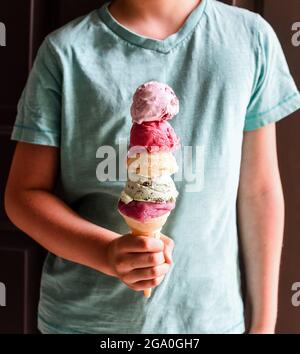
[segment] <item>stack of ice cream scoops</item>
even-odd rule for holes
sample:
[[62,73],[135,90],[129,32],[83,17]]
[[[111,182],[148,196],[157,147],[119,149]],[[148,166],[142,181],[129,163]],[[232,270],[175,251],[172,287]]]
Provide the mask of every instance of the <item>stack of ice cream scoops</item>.
[[[118,205],[118,209],[130,229],[133,236],[146,236],[159,238],[161,230],[174,207],[178,194],[171,175],[177,172],[178,166],[172,152],[179,147],[179,140],[168,120],[172,119],[179,111],[179,102],[173,90],[167,85],[153,80],[138,87],[133,97],[131,112],[133,124],[130,135],[130,143],[127,160],[128,178],[125,188],[122,192]],[[143,291],[146,297],[151,297],[151,289]]]

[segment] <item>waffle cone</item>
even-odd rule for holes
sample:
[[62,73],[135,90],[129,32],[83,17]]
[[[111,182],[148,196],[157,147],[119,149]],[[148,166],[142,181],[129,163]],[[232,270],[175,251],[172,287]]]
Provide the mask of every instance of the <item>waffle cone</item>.
[[[133,236],[142,236],[153,237],[159,239],[160,237],[162,227],[163,227],[167,220],[170,214],[170,212],[159,217],[150,219],[150,220],[143,222],[138,221],[132,218],[128,217],[123,214],[121,214],[123,217],[126,223],[129,227]],[[144,291],[144,296],[148,298],[152,297],[151,296],[151,289],[147,289],[145,290]]]

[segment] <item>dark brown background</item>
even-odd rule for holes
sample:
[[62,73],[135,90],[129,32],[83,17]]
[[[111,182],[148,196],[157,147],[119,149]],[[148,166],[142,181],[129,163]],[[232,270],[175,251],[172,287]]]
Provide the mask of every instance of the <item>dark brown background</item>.
[[[36,310],[38,297],[40,272],[44,253],[34,242],[13,227],[6,217],[3,208],[3,195],[9,167],[14,148],[14,144],[9,139],[16,112],[17,102],[25,83],[38,47],[46,34],[70,20],[100,6],[101,1],[88,0],[2,0],[0,4],[0,21],[6,25],[7,33],[7,47],[0,47],[0,157],[1,165],[0,186],[1,195],[0,222],[0,281],[7,286],[7,307],[0,307],[0,333],[32,333],[36,331]],[[293,283],[300,280],[299,268],[300,264],[298,253],[300,242],[298,236],[300,228],[300,219],[298,215],[300,208],[300,189],[298,185],[300,178],[300,167],[298,155],[300,144],[299,136],[300,130],[300,116],[299,112],[291,119],[286,119],[277,125],[279,159],[286,202],[286,224],[280,288],[279,315],[277,331],[281,333],[300,333],[300,308],[293,307],[291,303],[291,287]],[[290,0],[283,2],[279,0],[229,0],[224,2],[234,5],[244,7],[262,14],[274,27],[281,41],[289,61],[290,67],[299,87],[300,83],[300,47],[293,47],[291,43],[292,33],[291,29],[292,23],[300,21],[300,0]]]

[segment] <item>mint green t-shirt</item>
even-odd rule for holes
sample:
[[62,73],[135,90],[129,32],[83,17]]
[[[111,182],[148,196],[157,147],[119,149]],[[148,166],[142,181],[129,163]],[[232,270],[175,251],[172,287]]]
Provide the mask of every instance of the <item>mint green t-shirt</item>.
[[[300,108],[300,95],[290,73],[279,41],[270,25],[259,15],[212,0],[203,0],[191,14],[178,32],[163,40],[156,40],[136,34],[118,23],[110,14],[107,4],[87,15],[73,21],[46,38],[39,51],[32,71],[19,103],[18,114],[12,136],[14,140],[60,148],[61,163],[60,176],[63,200],[85,219],[121,234],[128,233],[127,228],[117,210],[117,202],[125,181],[121,167],[131,126],[130,107],[134,90],[145,81],[155,80],[171,85],[180,101],[180,113],[170,122],[183,143],[176,156],[182,167],[175,178],[179,196],[176,207],[169,218],[163,232],[175,240],[174,264],[162,283],[154,289],[151,299],[144,298],[142,293],[133,291],[119,280],[61,258],[49,253],[44,264],[39,309],[39,328],[44,333],[244,333],[244,308],[241,296],[236,205],[243,137],[244,131],[250,131],[279,120]],[[116,181],[110,176],[105,180],[105,160],[110,155],[109,166],[115,165]]]

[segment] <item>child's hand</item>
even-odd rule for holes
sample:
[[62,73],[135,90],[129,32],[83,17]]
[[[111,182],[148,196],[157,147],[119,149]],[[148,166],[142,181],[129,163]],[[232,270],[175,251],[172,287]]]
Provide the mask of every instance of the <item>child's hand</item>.
[[150,237],[125,235],[121,237],[113,240],[108,247],[108,260],[116,276],[130,288],[136,291],[140,291],[158,286],[162,281],[169,270],[172,263],[171,255],[174,247],[174,243],[172,239],[162,234],[160,240]]

